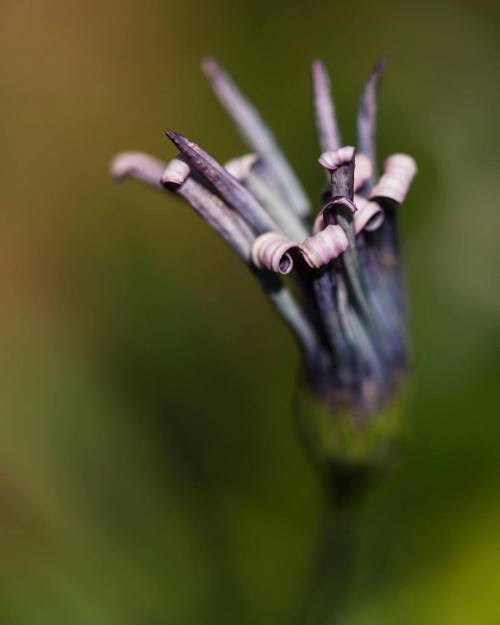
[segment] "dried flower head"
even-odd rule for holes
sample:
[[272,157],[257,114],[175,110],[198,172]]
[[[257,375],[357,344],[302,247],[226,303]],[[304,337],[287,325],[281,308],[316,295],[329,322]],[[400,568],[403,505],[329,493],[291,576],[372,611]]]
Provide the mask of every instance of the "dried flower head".
[[402,154],[395,154],[386,159],[381,177],[376,181],[375,133],[376,95],[384,65],[383,60],[374,68],[362,93],[357,126],[357,147],[342,146],[326,69],[320,61],[313,62],[314,107],[321,154],[318,161],[325,171],[327,184],[322,192],[319,210],[311,215],[311,203],[268,127],[232,81],[213,59],[203,62],[203,68],[215,92],[253,152],[222,165],[196,143],[171,130],[165,132],[179,153],[168,164],[138,152],[121,153],[113,160],[112,173],[116,181],[132,176],[161,190],[180,196],[221,235],[253,272],[273,306],[291,330],[301,351],[308,386],[325,407],[349,413],[355,422],[366,422],[393,397],[407,368],[406,303],[397,228],[397,210],[405,197],[416,171],[414,159]]

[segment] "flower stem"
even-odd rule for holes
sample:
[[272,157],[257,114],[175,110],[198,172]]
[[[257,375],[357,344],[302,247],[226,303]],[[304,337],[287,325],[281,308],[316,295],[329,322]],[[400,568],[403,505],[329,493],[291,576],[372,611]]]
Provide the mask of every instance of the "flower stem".
[[332,473],[324,483],[325,499],[315,564],[306,598],[300,625],[338,625],[354,592],[353,585],[355,576],[356,536],[357,521],[363,500],[371,482],[371,473],[364,467],[338,466],[331,469]]

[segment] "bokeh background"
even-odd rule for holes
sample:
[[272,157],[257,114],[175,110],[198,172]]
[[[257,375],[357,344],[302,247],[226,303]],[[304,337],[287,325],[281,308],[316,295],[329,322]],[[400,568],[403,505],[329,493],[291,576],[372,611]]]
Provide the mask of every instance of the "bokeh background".
[[500,370],[499,122],[500,8],[496,2],[473,0],[263,2],[145,0],[1,0],[0,5],[0,624],[5,625],[239,625],[295,623],[316,555],[322,503],[319,486],[292,429],[292,399],[298,358],[291,339],[236,256],[184,205],[132,182],[119,188],[108,179],[108,163],[115,152],[137,148],[166,159],[175,152],[162,133],[167,126],[188,134],[223,161],[245,150],[198,68],[202,55],[213,54],[226,66],[269,121],[313,198],[322,182],[311,108],[309,63],[322,56],[331,70],[338,110],[346,139],[352,142],[359,88],[379,54],[388,54],[389,63],[380,98],[379,154],[403,150],[416,156],[421,170],[401,216],[412,301],[415,364],[409,413],[411,443],[401,467],[371,492],[356,526],[356,597],[342,621],[346,625],[496,625],[500,622],[499,380]]

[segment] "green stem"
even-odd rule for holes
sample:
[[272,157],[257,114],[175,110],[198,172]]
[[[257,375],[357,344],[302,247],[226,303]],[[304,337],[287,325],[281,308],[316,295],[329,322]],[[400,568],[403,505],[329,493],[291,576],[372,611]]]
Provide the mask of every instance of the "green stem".
[[320,540],[318,546],[317,562],[312,577],[301,625],[340,625],[343,614],[350,601],[353,591],[353,582],[355,577],[356,539],[357,521],[363,497],[370,482],[369,473],[364,470],[337,466],[325,481],[325,501]]
[[299,625],[342,625],[347,610],[352,604],[355,598],[357,531],[365,497],[371,486],[377,483],[396,466],[405,437],[404,418],[405,399],[403,394],[362,424],[355,424],[352,414],[325,405],[304,383],[299,383],[294,411],[298,433],[307,455],[321,479],[324,495],[324,506],[315,562],[301,612],[297,620]]

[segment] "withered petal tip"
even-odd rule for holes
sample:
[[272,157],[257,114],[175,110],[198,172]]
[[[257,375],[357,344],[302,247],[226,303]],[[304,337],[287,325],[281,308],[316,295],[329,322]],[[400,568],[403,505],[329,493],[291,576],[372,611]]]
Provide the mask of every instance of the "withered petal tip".
[[202,58],[201,65],[202,71],[209,75],[213,74],[221,69],[215,58],[210,55],[208,55]]

